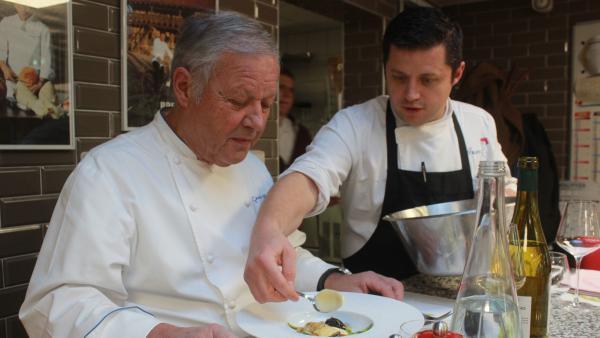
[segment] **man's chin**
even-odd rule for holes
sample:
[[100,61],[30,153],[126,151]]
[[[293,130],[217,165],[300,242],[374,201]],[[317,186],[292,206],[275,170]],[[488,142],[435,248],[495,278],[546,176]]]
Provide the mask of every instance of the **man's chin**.
[[412,114],[408,113],[409,114],[404,113],[402,117],[403,121],[410,125],[410,126],[414,126],[414,127],[422,125],[424,123],[421,121],[421,117],[416,114]]
[[219,160],[214,163],[219,166],[224,167],[237,164],[241,162],[247,157],[249,150],[250,149],[243,151],[237,151],[227,156],[223,157]]

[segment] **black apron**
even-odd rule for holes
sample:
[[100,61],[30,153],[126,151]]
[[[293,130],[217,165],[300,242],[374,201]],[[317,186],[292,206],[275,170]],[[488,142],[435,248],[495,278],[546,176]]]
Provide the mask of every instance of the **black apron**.
[[388,100],[386,112],[387,176],[382,210],[376,230],[367,242],[358,252],[343,260],[344,266],[354,273],[372,270],[385,276],[403,279],[417,273],[416,269],[398,236],[389,222],[381,220],[381,217],[394,212],[419,206],[474,198],[471,172],[465,142],[456,115],[452,114],[454,128],[457,136],[461,159],[462,169],[456,171],[427,173],[425,182],[422,171],[415,172],[397,169],[397,146],[395,136],[395,119]]

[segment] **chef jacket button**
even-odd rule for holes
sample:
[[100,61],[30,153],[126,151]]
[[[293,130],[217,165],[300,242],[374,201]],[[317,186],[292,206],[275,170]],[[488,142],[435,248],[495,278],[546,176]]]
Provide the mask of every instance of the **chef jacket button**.
[[231,310],[235,309],[237,305],[235,301],[230,301],[227,303],[227,307]]
[[317,167],[314,163],[310,163],[309,166],[309,168],[314,169],[318,168]]
[[178,156],[174,156],[173,160],[176,165],[180,165],[181,164],[181,160]]
[[210,254],[208,254],[206,258],[208,263],[211,264],[213,263],[215,258],[214,255]]
[[194,212],[198,209],[197,205],[192,203],[192,204],[189,205],[190,210]]
[[247,201],[244,203],[246,207],[249,207],[250,205],[250,201]]

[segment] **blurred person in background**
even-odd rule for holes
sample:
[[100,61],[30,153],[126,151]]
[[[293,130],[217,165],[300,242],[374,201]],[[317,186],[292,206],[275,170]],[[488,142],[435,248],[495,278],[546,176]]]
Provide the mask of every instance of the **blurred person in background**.
[[289,69],[283,68],[282,67],[279,80],[279,135],[278,139],[279,145],[279,166],[280,172],[285,171],[294,160],[305,152],[307,146],[311,143],[312,138],[308,129],[289,115],[294,105],[295,95],[294,89],[295,81],[294,76]]

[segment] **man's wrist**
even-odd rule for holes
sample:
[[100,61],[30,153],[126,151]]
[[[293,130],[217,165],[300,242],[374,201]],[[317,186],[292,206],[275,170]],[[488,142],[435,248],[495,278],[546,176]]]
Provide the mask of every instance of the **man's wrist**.
[[327,279],[333,274],[349,275],[352,273],[347,269],[339,267],[335,267],[337,268],[332,268],[325,271],[321,276],[317,284],[317,291],[319,291],[324,290]]

